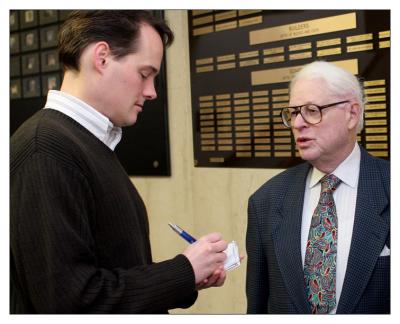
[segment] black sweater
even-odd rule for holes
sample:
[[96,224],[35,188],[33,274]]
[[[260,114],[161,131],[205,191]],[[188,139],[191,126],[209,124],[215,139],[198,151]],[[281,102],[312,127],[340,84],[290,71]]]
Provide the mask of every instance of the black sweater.
[[149,225],[144,203],[112,150],[74,120],[59,112],[51,109],[42,109],[21,126],[11,138],[10,185],[10,245],[11,249],[10,272],[10,313],[165,313],[168,309],[191,306],[197,298],[193,269],[187,258],[182,255],[160,263],[152,263],[149,235]]

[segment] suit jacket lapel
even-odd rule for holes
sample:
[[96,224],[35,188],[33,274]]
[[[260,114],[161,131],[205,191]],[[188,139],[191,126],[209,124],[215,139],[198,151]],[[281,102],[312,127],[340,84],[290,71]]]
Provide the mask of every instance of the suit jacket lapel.
[[379,170],[373,167],[375,161],[362,149],[356,208],[352,240],[347,267],[344,283],[338,306],[337,313],[352,313],[366,287],[375,266],[378,257],[384,246],[390,225],[381,216],[382,211],[386,208],[388,203],[383,186]]
[[280,209],[280,217],[272,234],[277,261],[287,290],[291,298],[299,313],[311,313],[310,309],[306,299],[304,276],[301,254],[301,225],[304,195],[305,189],[305,184],[310,165],[305,163],[299,166],[299,168],[292,179],[290,179],[290,185],[283,199]]

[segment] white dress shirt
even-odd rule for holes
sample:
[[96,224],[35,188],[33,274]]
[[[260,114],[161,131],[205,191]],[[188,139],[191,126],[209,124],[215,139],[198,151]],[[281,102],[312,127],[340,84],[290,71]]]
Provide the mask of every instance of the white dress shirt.
[[46,104],[44,108],[47,109],[53,109],[63,113],[73,119],[89,131],[113,151],[121,139],[122,135],[122,129],[113,125],[113,124],[108,118],[86,103],[79,99],[71,95],[61,91],[53,90],[49,90]]
[[[355,212],[360,165],[360,159],[361,153],[357,142],[352,152],[332,173],[337,177],[343,181],[334,192],[333,195],[336,207],[338,222],[337,257],[336,280],[336,306],[330,313],[336,313],[337,306],[339,303],[340,296],[346,271],[352,236]],[[325,174],[314,167],[310,171],[307,178],[305,192],[302,218],[301,239],[301,247],[303,266],[305,258],[306,248],[312,216],[320,198],[321,185],[319,181]]]

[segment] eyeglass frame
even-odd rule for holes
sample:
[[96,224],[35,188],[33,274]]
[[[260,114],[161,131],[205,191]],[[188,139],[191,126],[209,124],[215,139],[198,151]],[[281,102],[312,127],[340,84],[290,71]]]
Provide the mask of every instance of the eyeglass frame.
[[[281,110],[281,118],[283,123],[285,127],[289,128],[293,127],[286,125],[286,124],[283,117],[283,113],[284,109],[288,109],[290,108],[295,109],[296,116],[296,118],[300,112],[300,114],[305,122],[311,125],[315,125],[320,123],[322,120],[322,111],[323,109],[331,107],[337,105],[350,102],[350,100],[344,100],[346,101],[341,101],[325,105],[321,106],[314,104],[311,103],[298,106],[283,107]],[[316,123],[311,123],[302,115],[301,111],[302,107],[306,106],[310,106],[308,105],[312,105],[318,108],[321,116],[320,121]]]

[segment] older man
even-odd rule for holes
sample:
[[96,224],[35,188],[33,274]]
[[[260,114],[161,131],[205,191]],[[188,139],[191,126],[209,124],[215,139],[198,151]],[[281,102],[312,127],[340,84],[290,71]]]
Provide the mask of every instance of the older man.
[[250,197],[248,208],[247,248],[248,258],[246,289],[249,313],[390,313],[390,162],[373,157],[357,144],[357,132],[363,128],[363,91],[356,77],[336,65],[325,62],[314,62],[303,67],[291,81],[289,107],[282,109],[282,119],[285,126],[291,128],[300,154],[306,162],[285,171],[268,181]]

